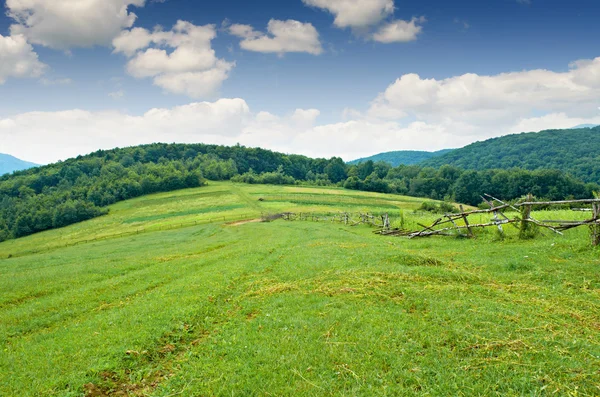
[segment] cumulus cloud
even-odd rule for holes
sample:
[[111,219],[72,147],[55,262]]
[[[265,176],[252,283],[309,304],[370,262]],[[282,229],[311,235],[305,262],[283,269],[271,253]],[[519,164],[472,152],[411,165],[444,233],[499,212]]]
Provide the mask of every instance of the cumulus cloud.
[[482,76],[471,74],[441,80],[425,79],[413,74],[402,76],[375,99],[367,111],[344,110],[345,121],[319,125],[320,110],[314,109],[296,109],[282,116],[263,111],[253,112],[243,99],[222,99],[215,102],[199,102],[172,108],[153,109],[140,116],[119,112],[88,112],[80,110],[27,113],[0,119],[0,150],[39,162],[53,161],[104,148],[155,142],[200,142],[230,145],[237,143],[318,157],[340,156],[347,160],[389,150],[434,150],[464,146],[472,142],[512,133],[557,128],[569,128],[581,124],[600,124],[599,98],[600,94],[600,58],[575,62],[567,72],[537,70]]
[[171,31],[165,31],[158,29],[152,32],[142,28],[137,28],[123,31],[113,40],[114,52],[124,54],[130,58],[127,64],[127,70],[129,74],[137,78],[153,78],[153,83],[169,92],[187,95],[194,98],[199,98],[214,95],[221,85],[228,77],[234,64],[218,58],[210,43],[216,36],[215,25],[197,26],[185,21],[178,21]]
[[319,34],[316,29],[312,24],[291,20],[283,21],[271,19],[268,24],[267,28],[268,34],[256,31],[249,25],[234,24],[229,27],[229,33],[241,38],[240,47],[245,50],[266,53],[276,53],[281,55],[288,52],[304,52],[315,55],[320,55],[323,51],[319,38]]
[[41,163],[56,161],[97,150],[156,142],[207,143],[230,145],[240,143],[249,146],[257,146],[288,153],[296,153],[317,157],[339,156],[348,160],[390,150],[434,150],[464,146],[474,141],[513,132],[534,131],[550,128],[569,128],[579,124],[600,124],[600,113],[593,117],[574,117],[561,112],[543,116],[509,120],[508,127],[500,127],[490,123],[486,128],[450,118],[437,122],[413,121],[405,122],[376,119],[355,115],[356,119],[337,123],[317,125],[317,118],[321,112],[315,109],[297,109],[287,115],[281,116],[263,111],[254,114],[243,99],[222,99],[215,102],[200,102],[178,107],[152,109],[141,115],[132,115],[120,112],[92,112],[80,110],[57,112],[31,112],[0,119],[0,152],[6,152]]
[[597,114],[600,95],[600,57],[596,59],[574,62],[568,72],[555,72],[547,70],[535,70],[507,73],[489,76],[470,74],[448,78],[443,80],[425,79],[415,74],[408,74],[399,78],[377,97],[372,104],[369,112],[371,116],[383,118],[396,119],[408,116],[427,121],[438,121],[446,118],[467,121],[473,124],[506,123],[521,117],[528,117],[535,112],[555,113],[564,112],[577,117],[589,117]]
[[23,34],[30,43],[41,45],[56,49],[65,50],[76,47],[108,46],[121,30],[133,26],[137,16],[128,10],[130,6],[143,7],[146,0],[6,0],[7,15],[17,22],[11,26],[11,34]]
[[37,55],[30,44],[29,45],[23,35],[5,36],[0,35],[0,85],[5,83],[6,79],[10,77],[22,78],[31,77],[37,77],[41,76],[46,68],[46,65],[40,62]]
[[335,17],[334,24],[340,28],[365,28],[378,24],[388,16],[392,14],[394,10],[394,0],[302,0],[304,4],[330,12]]
[[118,53],[119,52],[123,53],[128,56],[133,56],[139,50],[147,47],[153,42],[153,34],[146,29],[142,28],[134,28],[130,30],[123,30],[118,36],[113,39],[112,43],[114,47],[114,52]]
[[156,142],[182,142],[187,143],[200,142],[234,144],[251,114],[246,101],[239,99],[222,99],[215,102],[199,102],[167,109],[163,108],[152,109],[141,115],[132,115],[116,111],[100,112],[92,112],[79,109],[55,112],[31,112],[0,119],[0,152],[8,153],[25,158],[30,158],[42,163],[51,162],[102,149]]
[[398,19],[390,19],[395,9],[394,0],[302,0],[304,4],[330,12],[335,16],[334,25],[340,28],[350,28],[358,35],[368,39],[383,43],[413,42],[422,31],[422,24],[426,21],[425,17],[413,18],[409,21]]
[[395,20],[380,27],[378,31],[372,36],[373,40],[383,43],[406,42],[415,41],[417,37],[422,31],[422,26],[418,25],[427,21],[423,16],[419,18],[414,18],[409,21]]

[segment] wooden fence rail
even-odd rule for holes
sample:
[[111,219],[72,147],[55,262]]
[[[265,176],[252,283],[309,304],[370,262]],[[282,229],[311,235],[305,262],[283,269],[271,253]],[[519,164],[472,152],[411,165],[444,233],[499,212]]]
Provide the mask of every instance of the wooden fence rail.
[[[467,231],[466,237],[473,237],[472,228],[479,228],[496,227],[500,233],[504,233],[503,226],[509,224],[519,229],[521,237],[530,236],[535,227],[545,228],[561,236],[563,231],[582,226],[590,226],[592,244],[596,246],[600,245],[600,199],[546,201],[536,202],[530,194],[523,203],[509,204],[486,193],[482,198],[490,208],[486,209],[470,211],[464,211],[462,207],[460,213],[447,214],[436,220],[431,226],[420,225],[423,229],[402,234],[410,238],[427,237],[438,235],[451,236]],[[586,210],[592,212],[592,219],[580,221],[574,220],[554,220],[540,221],[532,217],[532,213],[535,207],[550,206],[573,205],[580,205],[584,204],[591,205],[592,209],[582,208],[576,208],[580,211]],[[470,215],[487,213],[494,216],[490,223],[476,224],[470,223],[468,219]],[[502,210],[511,209],[520,215],[509,218]],[[456,221],[462,221],[464,225],[459,225]],[[450,224],[453,226],[444,226]]]

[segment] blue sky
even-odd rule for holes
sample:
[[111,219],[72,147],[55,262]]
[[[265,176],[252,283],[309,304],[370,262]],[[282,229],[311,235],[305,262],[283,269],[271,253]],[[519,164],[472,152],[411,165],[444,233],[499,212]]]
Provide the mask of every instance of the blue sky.
[[236,143],[316,156],[341,156],[346,160],[380,151],[410,149],[436,150],[514,132],[600,122],[600,54],[598,50],[600,3],[594,0],[455,0],[352,0],[222,1],[164,0],[1,0],[5,11],[0,18],[0,139],[0,151],[33,161],[50,162],[103,148],[161,141]]

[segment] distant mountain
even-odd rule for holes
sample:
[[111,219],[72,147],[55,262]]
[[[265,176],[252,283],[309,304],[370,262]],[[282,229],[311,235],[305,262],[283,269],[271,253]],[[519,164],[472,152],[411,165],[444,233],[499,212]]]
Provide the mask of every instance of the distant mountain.
[[413,165],[432,158],[440,156],[452,151],[454,149],[447,149],[435,152],[419,151],[396,151],[377,154],[372,156],[351,161],[347,164],[359,164],[371,160],[374,162],[382,161],[390,164],[395,167],[401,165]]
[[576,126],[571,129],[575,129],[588,128],[593,128],[599,126],[595,124],[582,124],[577,126]]
[[490,169],[508,169],[517,167],[530,170],[545,169],[554,169],[566,172],[586,182],[600,182],[600,126],[592,128],[584,128],[561,130],[550,130],[534,133],[524,133],[505,136],[471,144],[461,149],[457,149],[441,156],[426,160],[419,165],[437,167],[448,164],[462,168],[479,170]]
[[38,166],[38,164],[33,163],[24,161],[10,155],[0,153],[0,175],[1,175],[27,169]]

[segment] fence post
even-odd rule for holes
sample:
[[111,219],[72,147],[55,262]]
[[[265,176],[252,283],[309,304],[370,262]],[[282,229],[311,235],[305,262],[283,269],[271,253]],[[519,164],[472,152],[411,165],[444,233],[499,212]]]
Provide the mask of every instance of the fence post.
[[461,205],[459,206],[462,216],[463,220],[467,229],[469,237],[474,237],[474,234],[472,230],[468,221],[468,217],[469,216],[465,215],[465,211],[463,205]]
[[[521,210],[521,216],[522,216],[519,236],[523,239],[531,238],[534,231],[534,225],[530,221],[532,207],[531,203],[523,206]],[[527,202],[532,202],[533,198],[532,194],[528,194],[527,199],[526,197]]]
[[[593,223],[590,227],[591,236],[592,240],[592,246],[600,246],[600,225],[598,224],[598,220],[600,216],[600,203],[594,202],[592,205],[593,219]],[[595,199],[599,197],[598,194],[594,194]]]

